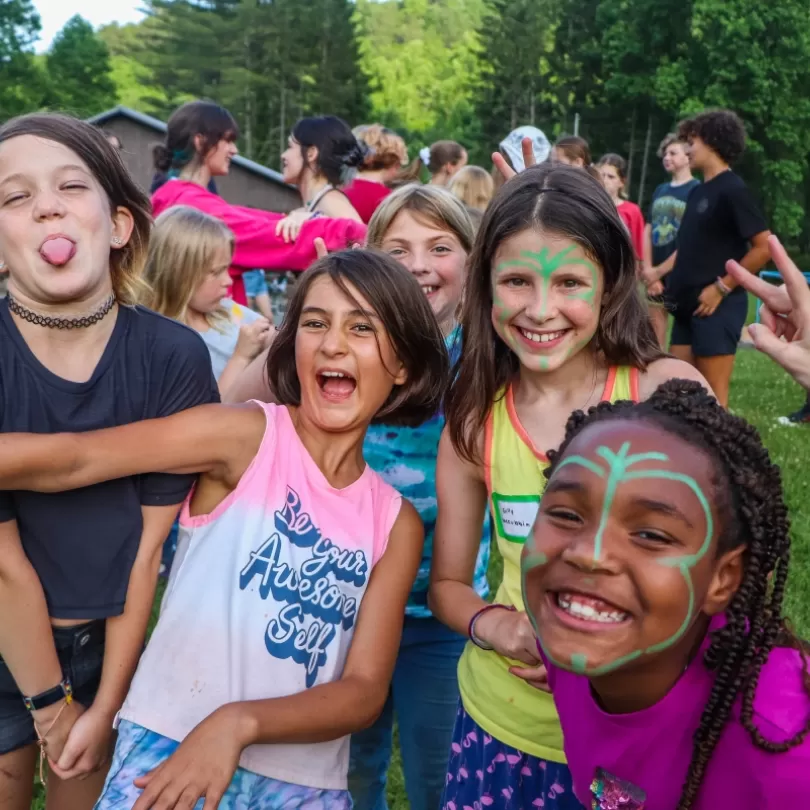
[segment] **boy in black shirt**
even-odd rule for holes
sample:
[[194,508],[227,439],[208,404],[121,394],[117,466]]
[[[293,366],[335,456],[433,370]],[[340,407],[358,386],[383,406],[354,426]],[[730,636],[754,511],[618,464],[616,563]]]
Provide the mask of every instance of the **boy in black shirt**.
[[739,261],[749,272],[758,273],[769,259],[768,232],[766,223],[744,181],[729,168],[744,152],[745,132],[742,121],[731,111],[717,110],[705,112],[681,123],[678,134],[688,145],[691,167],[703,174],[704,182],[690,193],[677,240],[677,251],[654,271],[653,277],[661,278],[668,273],[666,288],[674,319],[670,350],[673,355],[696,366],[710,384],[719,402],[726,407],[735,354],[747,312],[747,295],[725,271],[725,263],[731,259]]

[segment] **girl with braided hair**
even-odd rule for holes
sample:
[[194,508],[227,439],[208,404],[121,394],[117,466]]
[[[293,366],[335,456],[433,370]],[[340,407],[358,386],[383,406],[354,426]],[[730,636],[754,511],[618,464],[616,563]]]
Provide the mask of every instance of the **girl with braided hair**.
[[781,612],[790,552],[789,522],[779,474],[754,428],[726,411],[697,382],[671,379],[642,404],[608,403],[571,415],[560,451],[549,453],[548,481],[533,530],[522,556],[523,597],[536,632],[561,721],[575,794],[586,807],[656,810],[787,810],[806,806],[810,780],[810,677],[805,649],[789,632]]

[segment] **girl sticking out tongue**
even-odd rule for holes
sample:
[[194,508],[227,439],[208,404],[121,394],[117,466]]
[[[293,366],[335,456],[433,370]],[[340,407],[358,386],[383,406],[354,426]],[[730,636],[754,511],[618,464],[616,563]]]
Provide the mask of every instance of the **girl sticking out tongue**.
[[[140,275],[151,225],[148,200],[132,181],[118,153],[99,130],[75,119],[53,115],[34,115],[8,121],[0,130],[0,250],[9,274],[9,296],[0,301],[0,434],[14,431],[50,435],[69,430],[96,430],[169,414],[218,399],[208,354],[198,335],[135,304],[142,286]],[[162,543],[194,479],[189,476],[145,475],[80,488],[68,493],[38,493],[21,486],[0,494],[0,805],[6,810],[30,808],[37,740],[52,765],[47,786],[49,806],[90,810],[100,793],[112,749],[113,718],[120,709],[141,652],[154,595]]]

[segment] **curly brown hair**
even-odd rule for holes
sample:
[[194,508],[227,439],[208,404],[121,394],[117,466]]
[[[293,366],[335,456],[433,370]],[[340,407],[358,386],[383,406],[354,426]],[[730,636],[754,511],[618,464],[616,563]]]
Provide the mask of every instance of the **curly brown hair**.
[[679,124],[678,131],[678,138],[685,141],[695,137],[699,138],[727,164],[732,165],[741,157],[745,150],[746,142],[746,133],[744,124],[737,114],[730,110],[719,109],[706,111],[692,118],[686,119]]
[[756,747],[777,754],[800,745],[810,731],[810,720],[806,720],[803,729],[791,739],[777,742],[765,738],[754,722],[754,704],[760,672],[774,646],[788,646],[800,650],[805,669],[804,688],[810,696],[810,684],[805,647],[788,631],[782,611],[790,554],[790,527],[779,468],[771,460],[756,429],[742,419],[726,411],[698,382],[674,379],[662,384],[645,403],[602,403],[586,413],[574,412],[567,423],[565,440],[558,450],[547,453],[551,463],[545,474],[550,478],[575,437],[592,424],[609,420],[627,420],[648,422],[683,440],[707,454],[715,466],[713,502],[719,516],[718,555],[742,545],[746,546],[743,580],[725,612],[726,625],[713,632],[702,663],[714,674],[714,684],[694,735],[692,757],[677,810],[690,810],[695,804],[710,758],[729,720],[735,701],[741,700],[741,722]]

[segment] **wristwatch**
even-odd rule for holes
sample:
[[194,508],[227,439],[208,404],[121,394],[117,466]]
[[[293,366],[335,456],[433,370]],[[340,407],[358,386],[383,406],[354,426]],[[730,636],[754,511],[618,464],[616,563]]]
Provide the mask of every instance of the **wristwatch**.
[[69,679],[65,678],[60,684],[53,688],[32,697],[23,697],[24,703],[27,709],[31,712],[41,710],[55,704],[64,699],[68,705],[71,703],[73,698],[73,693],[72,686]]

